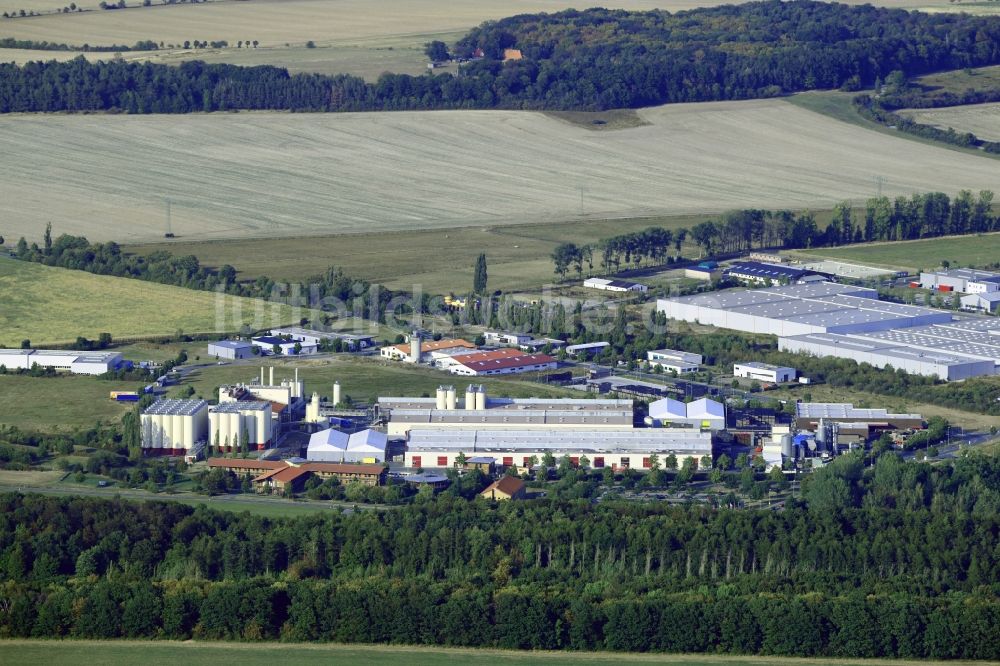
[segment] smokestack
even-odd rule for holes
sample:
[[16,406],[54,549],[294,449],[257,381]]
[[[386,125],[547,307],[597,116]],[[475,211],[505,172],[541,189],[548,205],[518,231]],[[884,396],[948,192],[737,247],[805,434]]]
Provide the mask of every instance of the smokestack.
[[274,368],[272,365],[269,369],[269,386],[274,386]]

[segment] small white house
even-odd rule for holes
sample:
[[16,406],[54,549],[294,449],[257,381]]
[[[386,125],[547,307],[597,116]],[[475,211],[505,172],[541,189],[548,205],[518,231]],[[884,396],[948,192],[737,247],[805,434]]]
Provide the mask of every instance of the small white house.
[[797,373],[795,369],[787,367],[783,367],[759,362],[734,363],[733,377],[740,377],[758,380],[763,382],[778,383],[794,381]]
[[675,372],[678,374],[689,374],[697,371],[703,360],[702,355],[675,350],[666,349],[647,351],[647,361],[651,367],[658,366],[667,372]]

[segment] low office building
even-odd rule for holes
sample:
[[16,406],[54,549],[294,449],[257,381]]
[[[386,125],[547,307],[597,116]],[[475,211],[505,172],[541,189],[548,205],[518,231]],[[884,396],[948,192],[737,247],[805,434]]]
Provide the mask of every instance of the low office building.
[[523,481],[517,478],[510,476],[504,476],[479,493],[480,497],[491,500],[498,501],[506,501],[526,498],[526,487]]
[[748,362],[744,363],[736,363],[733,367],[733,373],[734,377],[748,378],[763,382],[776,383],[790,382],[795,380],[797,372],[794,368],[785,367],[759,362]]
[[712,432],[689,429],[634,428],[605,431],[587,429],[559,430],[537,427],[529,430],[495,430],[485,428],[467,431],[455,430],[412,430],[409,434],[404,460],[406,467],[444,469],[455,467],[459,455],[468,458],[485,454],[498,459],[500,467],[531,467],[541,462],[548,454],[558,461],[565,457],[574,465],[600,469],[604,467],[651,469],[654,454],[661,460],[672,453],[679,459],[690,457],[697,459],[712,454]]
[[248,342],[228,340],[223,340],[215,342],[209,343],[207,347],[208,356],[218,359],[237,360],[252,357],[254,346]]
[[239,451],[244,438],[247,440],[249,450],[264,450],[269,447],[272,441],[273,419],[272,402],[254,400],[226,401],[209,408],[209,435],[213,446],[219,451]]
[[117,370],[126,364],[120,352],[25,349],[0,349],[0,365],[10,370],[29,370],[36,365],[41,368],[50,368],[75,374],[98,375]]
[[713,432],[725,429],[726,425],[726,413],[724,404],[705,398],[686,403],[670,398],[663,398],[649,404],[648,411],[648,419],[651,426],[665,428],[691,428]]
[[647,351],[647,360],[650,366],[658,366],[668,372],[675,372],[678,374],[686,374],[698,371],[703,359],[701,355],[677,350],[664,349]]
[[144,455],[153,456],[159,455],[182,456],[195,447],[196,443],[206,441],[208,434],[208,403],[203,400],[161,399],[146,408],[140,416],[140,432],[141,448]]
[[387,432],[390,437],[404,436],[414,429],[444,429],[471,430],[479,428],[518,430],[545,427],[549,429],[567,429],[608,430],[631,428],[634,421],[632,400],[554,399],[527,399],[489,398],[481,386],[471,386],[466,390],[464,400],[459,402],[452,387],[441,387],[436,398],[403,398],[383,397],[378,400],[378,416],[387,422]]
[[333,429],[326,429],[311,435],[307,449],[306,459],[311,462],[328,462],[374,464],[384,462],[386,457],[387,436],[379,431],[368,429],[349,434]]
[[607,291],[623,293],[626,292],[633,292],[644,293],[648,291],[648,286],[632,281],[616,279],[596,278],[589,278],[583,282],[583,287]]
[[515,333],[496,331],[485,331],[483,335],[486,345],[517,347],[533,339],[532,335],[524,333]]

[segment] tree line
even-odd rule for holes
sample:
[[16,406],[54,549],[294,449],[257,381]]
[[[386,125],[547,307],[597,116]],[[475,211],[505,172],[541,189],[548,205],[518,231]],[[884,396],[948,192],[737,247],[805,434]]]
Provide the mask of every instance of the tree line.
[[779,512],[550,500],[496,503],[445,495],[381,512],[323,513],[306,517],[271,519],[173,503],[9,495],[0,496],[0,585],[7,612],[0,614],[0,636],[270,639],[413,643],[519,648],[755,653],[812,656],[997,658],[999,648],[990,630],[1000,619],[996,536],[1000,528],[1000,460],[970,456],[941,466],[906,462],[890,451],[867,468],[858,456],[845,456],[803,482],[802,495]]
[[1000,153],[1000,142],[981,139],[971,132],[965,131],[956,131],[952,126],[945,129],[922,123],[894,112],[875,97],[865,94],[856,96],[852,102],[856,111],[864,118],[890,128],[913,135],[965,148],[978,148],[988,153]]
[[[154,63],[87,62],[82,57],[66,63],[40,62],[0,66],[0,112],[115,111],[130,113],[179,113],[234,110],[342,111],[481,108],[544,109],[598,109],[636,107],[667,103],[768,97],[806,89],[846,87],[857,90],[898,69],[911,76],[934,71],[1000,63],[1000,25],[991,18],[949,13],[933,14],[802,0],[792,3],[765,1],[672,13],[664,11],[637,12],[599,9],[519,16],[483,24],[458,41],[453,52],[463,58],[481,49],[487,57],[464,63],[456,73],[415,75],[383,74],[374,84],[348,75],[289,74],[287,70],[269,66],[245,67],[188,62],[176,67]],[[524,59],[502,63],[503,50],[510,46],[522,50]]]

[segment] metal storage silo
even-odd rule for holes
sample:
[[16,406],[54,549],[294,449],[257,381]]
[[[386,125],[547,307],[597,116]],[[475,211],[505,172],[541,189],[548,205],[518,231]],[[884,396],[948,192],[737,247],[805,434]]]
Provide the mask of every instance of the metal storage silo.
[[442,410],[446,409],[447,401],[447,397],[446,390],[444,386],[439,386],[436,391],[436,399],[435,406],[437,410]]
[[258,449],[263,449],[265,445],[271,438],[271,425],[270,410],[265,407],[256,413],[257,425],[257,439]]
[[465,395],[465,399],[464,408],[467,410],[472,410],[476,409],[476,390],[474,386],[470,384],[467,388]]
[[791,434],[785,434],[780,437],[781,451],[782,455],[788,458],[794,458],[794,453]]
[[341,386],[339,381],[335,381],[333,385],[333,392],[332,401],[334,406],[338,405],[341,401]]
[[446,408],[449,410],[455,410],[457,407],[457,396],[456,389],[452,386],[446,386]]
[[152,443],[152,438],[153,426],[152,415],[141,415],[141,422],[142,429],[141,438],[141,444],[142,448],[147,449],[151,447]]
[[248,447],[253,450],[259,440],[259,435],[257,425],[256,410],[248,410],[239,414],[243,429],[247,432]]
[[486,390],[484,386],[480,385],[475,395],[476,410],[485,410],[487,403],[487,395]]
[[237,410],[227,415],[229,418],[230,440],[230,451],[234,451],[239,450],[241,440],[241,436],[243,432],[241,416]]
[[195,418],[195,414],[183,417],[183,437],[179,443],[174,445],[174,454],[178,453],[178,448],[185,451],[192,448],[194,444]]
[[[229,441],[230,433],[230,423],[227,412],[220,412],[217,414],[218,422],[218,446],[222,451]],[[213,445],[217,444],[213,439]]]

